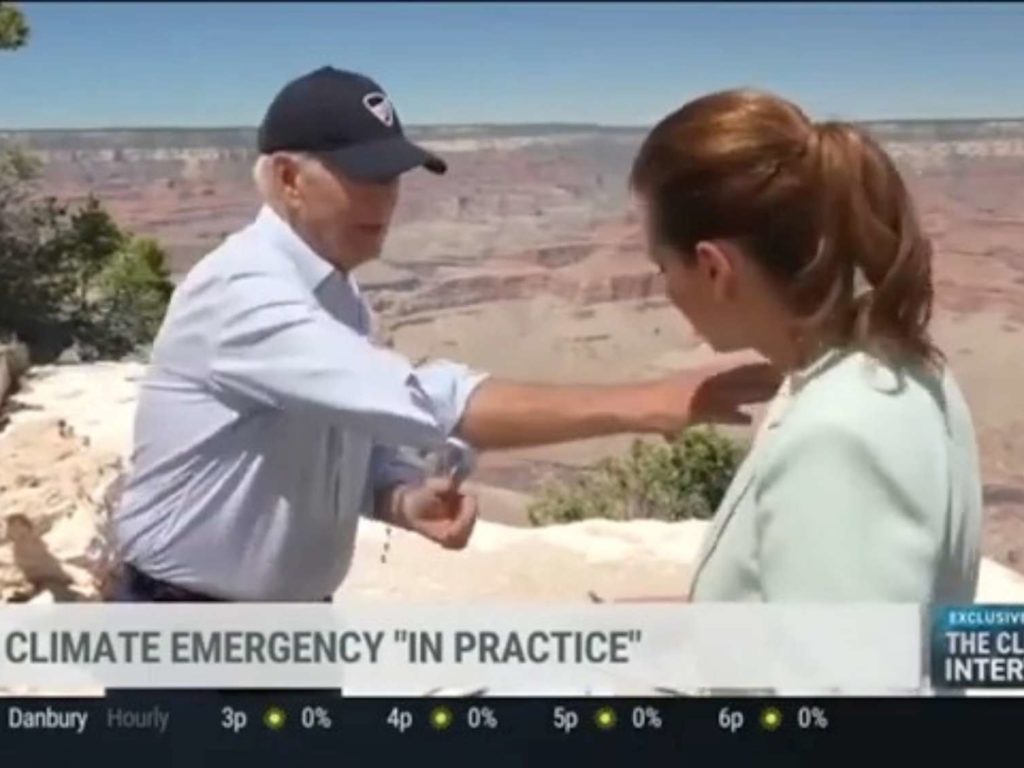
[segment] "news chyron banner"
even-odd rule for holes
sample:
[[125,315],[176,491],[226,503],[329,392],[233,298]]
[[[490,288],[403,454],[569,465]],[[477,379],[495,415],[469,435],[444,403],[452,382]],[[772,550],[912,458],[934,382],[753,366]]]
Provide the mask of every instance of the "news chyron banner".
[[944,606],[935,610],[932,618],[930,652],[932,684],[937,687],[983,689],[1020,689],[1024,696],[1024,605],[978,604],[963,606]]
[[313,688],[340,689],[345,696],[419,696],[439,691],[457,694],[485,690],[488,695],[556,696],[733,693],[915,695],[924,678],[922,609],[915,605],[573,604],[448,603],[444,605],[344,602],[327,605],[272,604],[69,604],[0,606],[0,689],[86,695],[112,688],[266,689]]

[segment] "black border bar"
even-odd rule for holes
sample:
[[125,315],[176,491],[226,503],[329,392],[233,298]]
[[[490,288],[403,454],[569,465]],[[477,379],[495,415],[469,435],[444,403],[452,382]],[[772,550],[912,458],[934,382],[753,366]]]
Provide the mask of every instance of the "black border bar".
[[[863,754],[883,759],[893,743],[911,745],[917,758],[947,756],[951,738],[985,744],[986,752],[1001,746],[1017,749],[1024,717],[1024,698],[996,697],[892,698],[533,698],[349,698],[291,693],[250,695],[194,692],[157,696],[135,691],[114,697],[78,699],[0,698],[0,766],[73,765],[115,752],[148,768],[155,764],[208,765],[229,754],[244,758],[245,765],[398,764],[437,753],[486,760],[485,768],[498,764],[534,765],[559,757],[629,760],[696,760],[696,764],[725,759],[753,760],[777,757],[820,764],[823,756]],[[26,712],[43,713],[88,712],[87,727],[82,735],[62,730],[11,728]],[[168,715],[166,731],[110,728],[105,721],[112,711],[133,712],[139,717],[158,709]],[[264,720],[272,707],[284,713],[284,725],[275,729]]]

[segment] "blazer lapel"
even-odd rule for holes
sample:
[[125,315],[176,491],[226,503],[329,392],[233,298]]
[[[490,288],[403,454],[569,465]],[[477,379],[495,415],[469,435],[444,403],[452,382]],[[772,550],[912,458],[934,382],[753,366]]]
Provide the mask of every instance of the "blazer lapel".
[[691,594],[703,568],[714,551],[730,520],[755,479],[758,453],[769,439],[770,434],[782,423],[785,415],[792,403],[794,381],[788,376],[783,382],[776,396],[769,405],[762,424],[750,446],[748,453],[738,470],[715,514],[714,520],[703,544],[691,582]]
[[695,584],[702,569],[717,546],[718,542],[740,502],[750,487],[755,477],[753,450],[743,463],[716,512],[714,520],[705,540],[697,564],[692,581]]

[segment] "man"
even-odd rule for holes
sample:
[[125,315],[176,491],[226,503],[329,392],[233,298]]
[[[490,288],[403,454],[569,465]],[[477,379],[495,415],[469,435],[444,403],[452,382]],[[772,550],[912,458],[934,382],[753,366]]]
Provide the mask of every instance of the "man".
[[400,174],[419,167],[443,174],[445,162],[407,140],[391,102],[378,84],[362,75],[323,68],[291,82],[274,99],[260,128],[256,180],[266,203],[256,220],[201,260],[178,287],[153,349],[150,370],[140,390],[132,467],[114,523],[124,569],[112,599],[151,601],[315,601],[329,599],[347,573],[360,513],[412,530],[450,549],[466,545],[477,513],[475,500],[459,491],[456,474],[428,478],[398,451],[402,446],[435,451],[454,444],[484,450],[542,444],[620,433],[674,433],[699,420],[743,420],[739,405],[768,397],[776,383],[766,367],[750,367],[714,377],[679,375],[660,381],[619,387],[555,387],[500,381],[445,360],[414,368],[404,357],[370,343],[368,311],[351,271],[380,254],[397,199]]

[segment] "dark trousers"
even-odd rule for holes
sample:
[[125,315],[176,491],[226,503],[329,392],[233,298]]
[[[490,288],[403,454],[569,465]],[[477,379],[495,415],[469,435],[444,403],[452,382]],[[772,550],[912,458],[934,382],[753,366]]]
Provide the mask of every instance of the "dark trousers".
[[[152,578],[129,564],[125,564],[111,586],[106,597],[106,602],[166,602],[189,603],[231,602]],[[121,700],[127,697],[179,696],[200,694],[222,696],[257,695],[271,696],[278,700],[284,697],[303,700],[313,697],[338,697],[342,693],[337,689],[180,689],[121,689],[107,688],[106,697],[115,697]],[[326,597],[323,602],[331,602],[331,597]]]

